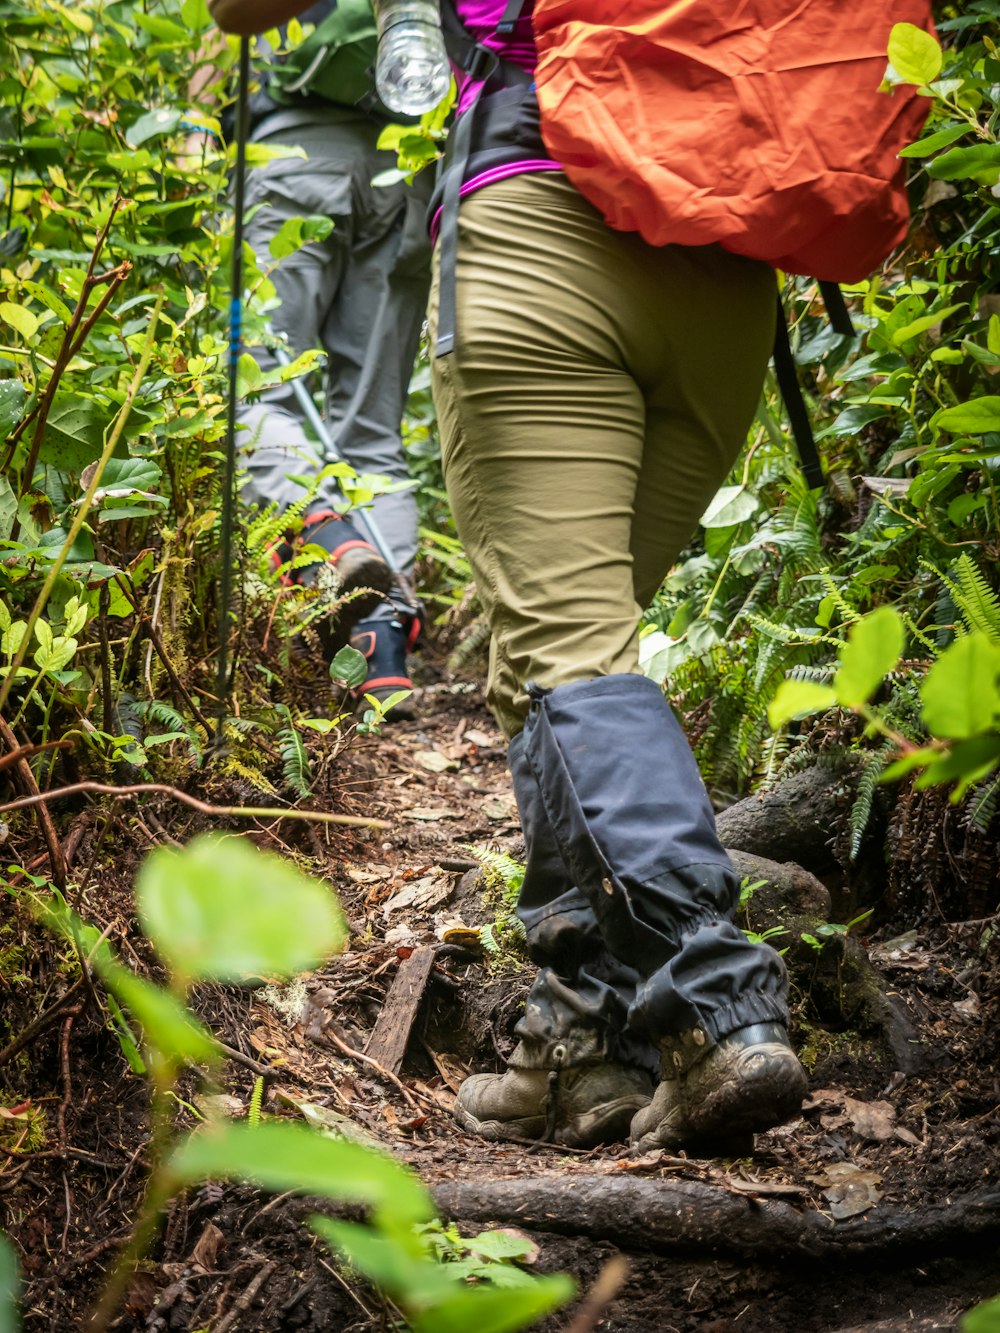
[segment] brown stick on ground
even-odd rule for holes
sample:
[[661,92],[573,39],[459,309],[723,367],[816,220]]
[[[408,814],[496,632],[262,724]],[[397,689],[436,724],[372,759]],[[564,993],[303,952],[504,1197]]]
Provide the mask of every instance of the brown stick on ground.
[[399,1073],[409,1038],[435,958],[434,946],[420,945],[402,961],[380,1012],[364,1053],[394,1075]]

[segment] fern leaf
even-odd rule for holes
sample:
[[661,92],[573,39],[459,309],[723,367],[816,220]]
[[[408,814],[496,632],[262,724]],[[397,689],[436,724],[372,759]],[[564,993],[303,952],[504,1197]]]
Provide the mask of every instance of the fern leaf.
[[286,785],[301,798],[309,797],[311,790],[311,771],[308,753],[296,727],[292,724],[280,731],[277,737],[278,748],[283,762],[283,775]]
[[969,630],[977,630],[986,635],[994,642],[1000,642],[1000,598],[990,586],[983,573],[967,553],[963,553],[955,564],[954,572],[958,587],[953,587],[953,596]]
[[1000,776],[995,776],[980,785],[973,794],[968,813],[969,820],[973,827],[984,833],[989,829],[1000,803]]

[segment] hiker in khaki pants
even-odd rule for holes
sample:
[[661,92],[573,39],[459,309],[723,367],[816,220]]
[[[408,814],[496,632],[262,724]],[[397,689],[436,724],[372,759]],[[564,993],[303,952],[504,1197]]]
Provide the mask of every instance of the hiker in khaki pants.
[[[796,1114],[806,1081],[787,1038],[786,969],[774,949],[751,941],[732,923],[740,883],[715,832],[712,809],[689,747],[661,691],[638,667],[638,619],[738,455],[758,400],[774,334],[775,280],[769,267],[710,247],[649,246],[637,234],[613,231],[546,155],[527,96],[513,134],[489,140],[490,121],[463,141],[460,124],[432,209],[438,238],[431,301],[434,386],[448,493],[492,630],[489,700],[509,740],[509,762],[529,853],[518,910],[539,968],[506,1073],[472,1075],[460,1088],[455,1114],[464,1127],[487,1138],[542,1138],[569,1145],[590,1145],[630,1135],[638,1149],[745,1150],[752,1134]],[[531,24],[522,19],[505,47],[494,37],[502,77],[485,83],[509,126],[511,103],[530,79]],[[488,29],[486,12],[504,5],[458,0],[458,16]],[[460,107],[475,94],[463,83]]]

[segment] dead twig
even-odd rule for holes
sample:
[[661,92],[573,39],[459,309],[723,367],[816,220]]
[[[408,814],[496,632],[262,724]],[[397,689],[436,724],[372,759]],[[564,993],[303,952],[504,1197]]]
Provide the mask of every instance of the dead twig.
[[615,1255],[605,1263],[571,1322],[563,1333],[586,1333],[595,1328],[602,1311],[614,1298],[627,1279],[630,1270],[627,1259],[622,1255]]
[[239,1298],[230,1312],[216,1325],[215,1333],[227,1333],[235,1324],[239,1318],[252,1304],[261,1288],[277,1267],[277,1262],[269,1261],[264,1264]]
[[86,792],[124,797],[158,793],[166,795],[200,812],[225,818],[262,818],[287,819],[382,829],[392,827],[388,821],[367,817],[353,816],[289,808],[228,806],[214,805],[200,800],[169,785],[152,783],[118,787],[89,781],[84,781],[0,805],[0,814],[68,796]]
[[81,975],[65,993],[62,997],[34,1020],[0,1052],[0,1068],[7,1063],[58,1019],[67,1006],[85,986],[85,978]]
[[[408,1104],[419,1111],[414,1094],[405,1086],[399,1078],[376,1061],[363,1053],[353,1049],[335,1035],[328,1027],[323,1035],[326,1040],[345,1056],[373,1068],[380,1077],[393,1084],[400,1092]],[[425,1100],[436,1106],[432,1098],[424,1097]]]
[[[64,890],[66,882],[66,864],[62,848],[31,768],[26,759],[22,757],[17,760],[17,771],[23,788],[28,794],[25,800],[32,804],[39,804],[38,821],[48,849],[52,876],[60,890]],[[22,749],[16,736],[5,720],[0,716],[0,734],[12,755]]]

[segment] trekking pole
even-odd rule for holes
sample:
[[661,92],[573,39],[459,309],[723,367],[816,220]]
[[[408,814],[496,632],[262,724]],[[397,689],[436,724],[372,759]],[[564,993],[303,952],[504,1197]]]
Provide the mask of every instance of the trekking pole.
[[236,118],[236,158],[234,172],[234,218],[230,289],[228,393],[220,542],[222,563],[219,592],[217,697],[218,735],[222,735],[230,684],[229,657],[229,640],[233,619],[233,540],[236,494],[237,375],[242,339],[242,315],[244,211],[246,167],[246,149],[249,131],[248,106],[250,39],[245,36],[240,40]]
[[[328,461],[344,461],[311,395],[302,380],[297,377],[290,381],[291,387],[306,419],[316,435]],[[416,607],[416,600],[407,582],[398,570],[391,550],[374,517],[369,512],[352,511],[351,520],[356,521],[362,526],[379,554],[389,567],[404,596],[411,607]],[[276,340],[269,347],[280,365],[287,367],[292,364],[292,359],[282,344]]]

